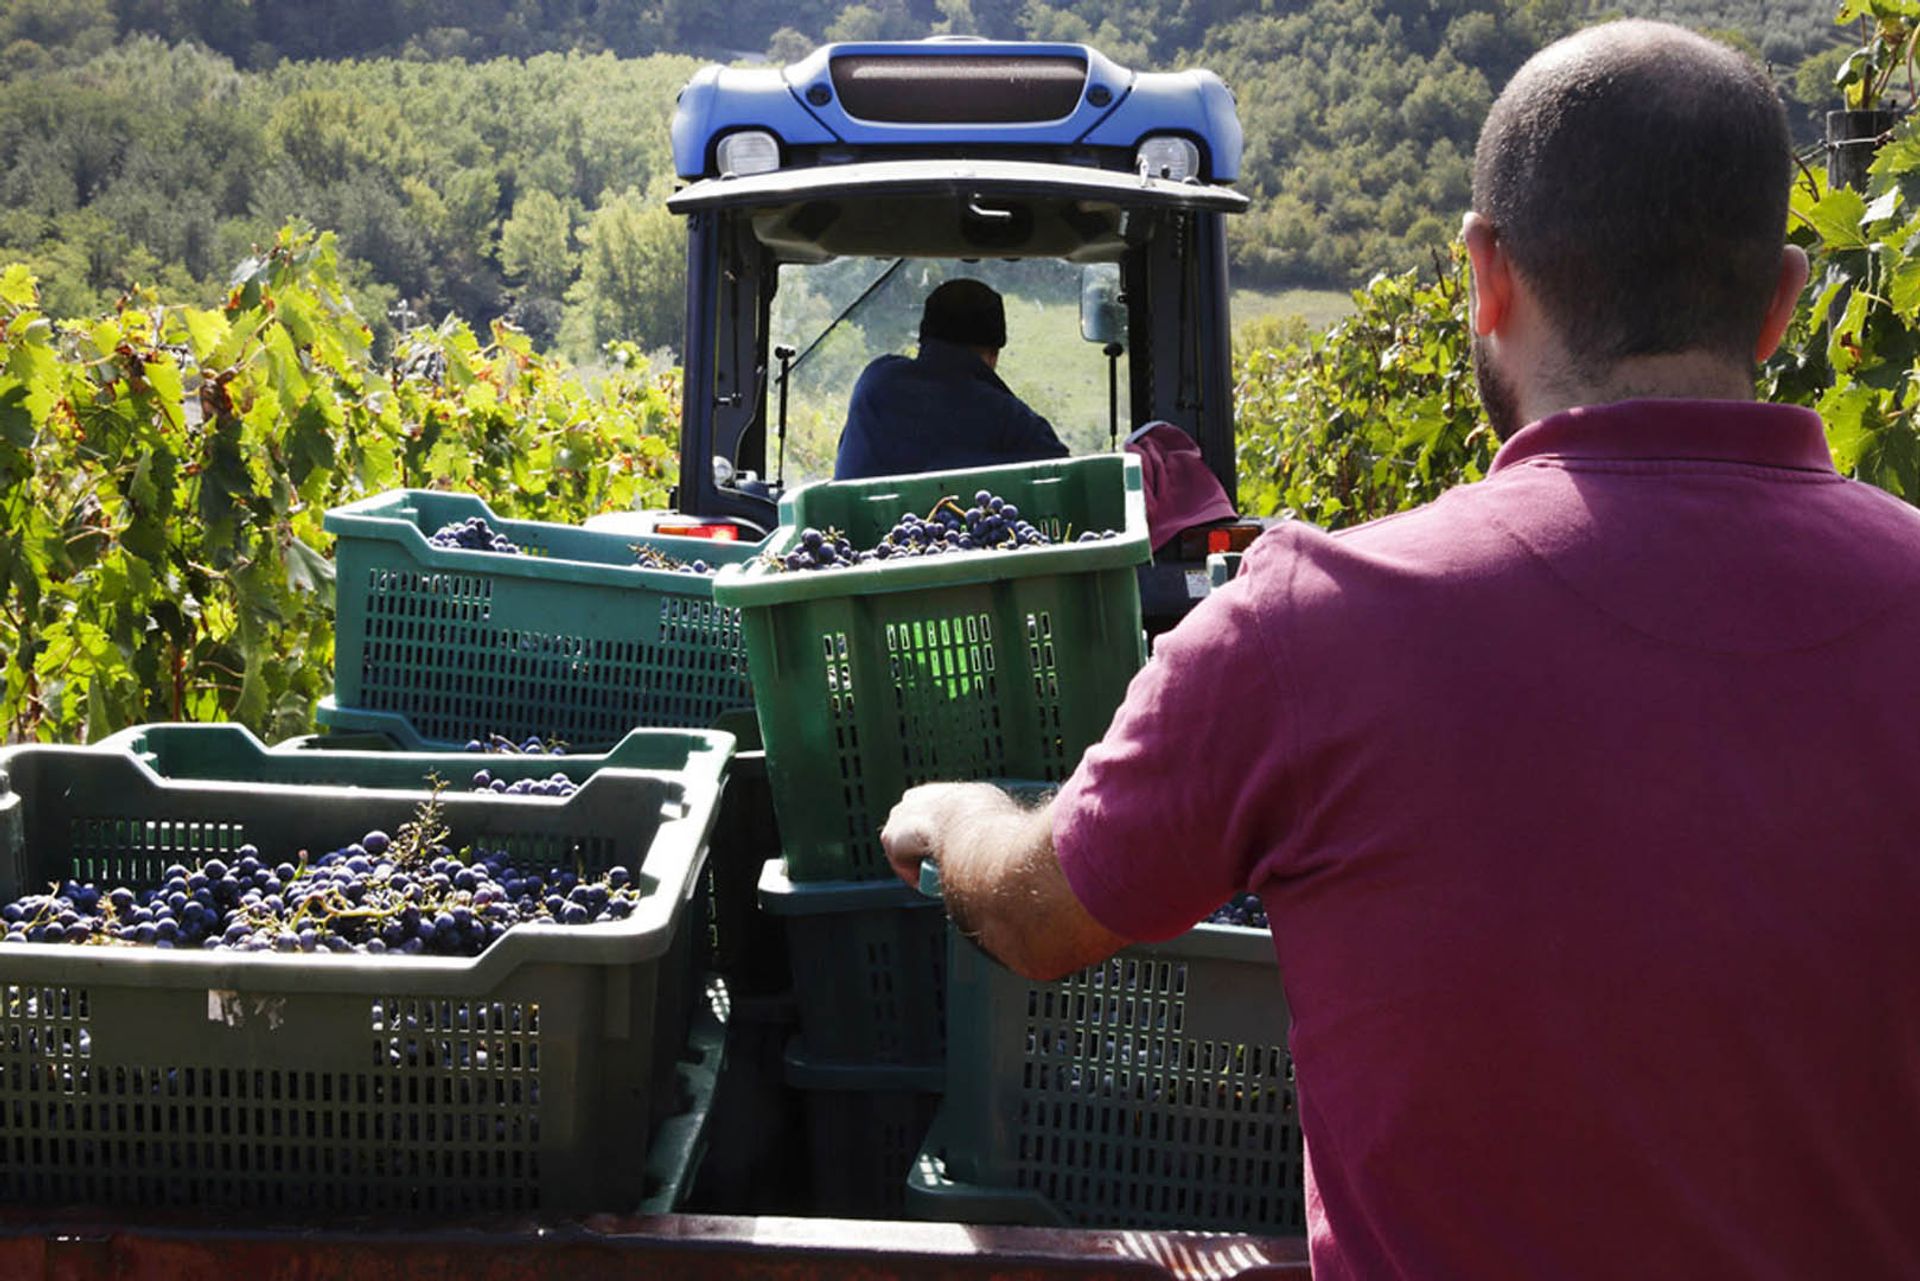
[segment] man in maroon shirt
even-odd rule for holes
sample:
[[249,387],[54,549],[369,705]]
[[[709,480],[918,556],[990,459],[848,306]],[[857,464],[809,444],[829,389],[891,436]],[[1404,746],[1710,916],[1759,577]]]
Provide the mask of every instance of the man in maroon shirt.
[[903,875],[933,857],[959,925],[1022,974],[1046,979],[1188,928],[1236,890],[1264,899],[1288,998],[1306,1144],[1312,1260],[1320,1276],[1920,1276],[1920,680],[1920,512],[1834,472],[1815,414],[1751,402],[1753,368],[1780,340],[1807,274],[1805,256],[1784,243],[1790,148],[1780,105],[1760,70],[1725,48],[1670,26],[1632,21],[1590,29],[1531,59],[1492,107],[1476,157],[1473,210],[1463,228],[1475,278],[1471,315],[1489,418],[1506,440],[1488,477],[1424,508],[1332,535],[1292,522],[1262,537],[1237,577],[1162,641],[1111,726],[1049,808],[1021,809],[983,784],[915,788],[891,815],[882,839]]

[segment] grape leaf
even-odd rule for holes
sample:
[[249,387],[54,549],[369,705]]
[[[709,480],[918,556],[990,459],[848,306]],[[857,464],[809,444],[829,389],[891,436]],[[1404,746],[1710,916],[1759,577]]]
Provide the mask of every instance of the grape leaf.
[[38,307],[37,282],[24,263],[12,263],[0,271],[0,301],[21,309],[31,309]]
[[204,363],[210,360],[231,331],[231,325],[225,316],[219,312],[192,308],[181,308],[175,314],[180,317],[188,333],[190,346],[197,360]]
[[297,538],[289,538],[284,545],[284,558],[288,584],[296,592],[313,593],[335,581],[335,567],[332,561]]
[[1861,224],[1866,211],[1865,201],[1859,193],[1846,187],[1828,193],[1806,210],[1804,215],[1815,231],[1819,233],[1828,249],[1865,248],[1868,242],[1861,231]]

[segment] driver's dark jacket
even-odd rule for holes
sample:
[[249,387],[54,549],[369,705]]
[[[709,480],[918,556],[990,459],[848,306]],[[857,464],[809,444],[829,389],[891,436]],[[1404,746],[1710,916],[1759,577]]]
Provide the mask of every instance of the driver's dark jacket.
[[1066,456],[1068,452],[1046,419],[1023,404],[973,350],[938,339],[923,340],[916,358],[885,354],[868,365],[855,385],[839,445],[834,478],[851,479],[927,471],[977,467]]

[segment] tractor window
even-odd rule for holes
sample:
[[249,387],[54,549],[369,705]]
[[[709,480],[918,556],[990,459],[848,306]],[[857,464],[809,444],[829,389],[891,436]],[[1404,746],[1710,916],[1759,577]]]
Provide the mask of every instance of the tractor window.
[[[789,385],[785,469],[787,486],[830,477],[852,387],[867,364],[881,354],[914,354],[922,302],[944,280],[965,276],[982,280],[1004,296],[1008,334],[997,371],[1015,395],[1047,419],[1075,456],[1109,450],[1109,361],[1100,346],[1083,340],[1080,330],[1081,265],[1056,259],[980,260],[862,258],[781,266],[771,314],[770,341],[801,353]],[[779,399],[776,361],[770,363],[767,402],[769,471],[774,468]],[[1127,356],[1119,357],[1120,435],[1129,432]]]

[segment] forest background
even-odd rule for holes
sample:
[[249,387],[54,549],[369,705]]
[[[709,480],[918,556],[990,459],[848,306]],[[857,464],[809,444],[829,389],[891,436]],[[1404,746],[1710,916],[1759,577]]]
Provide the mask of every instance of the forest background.
[[[671,355],[684,319],[680,230],[660,199],[672,181],[665,126],[674,93],[703,58],[796,57],[816,39],[960,31],[1086,39],[1140,68],[1210,65],[1238,89],[1254,203],[1233,231],[1234,271],[1242,288],[1338,287],[1344,316],[1329,327],[1269,319],[1235,335],[1234,388],[1241,510],[1338,527],[1403,509],[1484,474],[1498,443],[1482,422],[1468,355],[1464,269],[1450,234],[1467,198],[1466,158],[1491,95],[1533,47],[1600,15],[1569,0],[1311,0],[1284,12],[1255,0],[1149,0],[1129,5],[879,0],[847,7],[637,0],[288,0],[0,0],[0,740],[84,741],[143,720],[239,720],[271,741],[306,732],[333,678],[333,564],[325,510],[400,485],[469,490],[502,516],[576,524],[597,511],[663,504],[677,472],[678,382]],[[1763,57],[1788,99],[1805,162],[1794,183],[1791,235],[1812,254],[1815,274],[1780,353],[1759,373],[1759,395],[1820,410],[1837,467],[1911,501],[1920,499],[1920,142],[1908,112],[1890,116],[1865,191],[1829,186],[1817,129],[1847,67],[1849,106],[1900,107],[1912,101],[1920,0],[1841,0],[1841,9],[1734,0],[1635,1]],[[703,43],[716,30],[747,49]]]
[[1347,289],[1380,272],[1433,264],[1466,205],[1472,141],[1495,91],[1534,48],[1592,18],[1627,12],[1676,20],[1742,45],[1770,66],[1790,104],[1802,142],[1814,140],[1849,41],[1824,0],[922,0],[204,0],[0,0],[0,262],[26,262],[53,317],[95,315],[137,283],[178,301],[214,302],[237,264],[292,218],[338,233],[343,284],[384,351],[395,330],[455,315],[482,329],[504,315],[541,347],[593,362],[610,339],[652,350],[678,345],[684,303],[679,225],[661,206],[673,179],[665,127],[675,93],[702,60],[793,60],[821,41],[955,33],[1085,41],[1138,70],[1205,65],[1235,88],[1248,142],[1243,181],[1253,212],[1231,221],[1234,281],[1242,290]]

